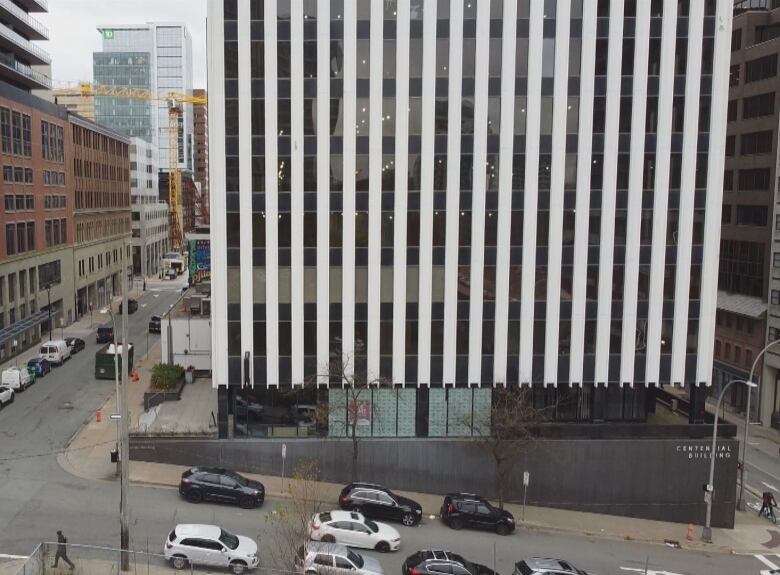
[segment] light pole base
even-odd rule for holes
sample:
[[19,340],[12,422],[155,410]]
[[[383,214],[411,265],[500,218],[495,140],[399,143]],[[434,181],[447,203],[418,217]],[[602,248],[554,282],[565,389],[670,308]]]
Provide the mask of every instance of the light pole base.
[[747,507],[745,499],[738,499],[736,507],[738,511],[746,511]]
[[712,543],[712,532],[711,527],[707,527],[705,526],[702,530],[701,540],[704,542],[708,543]]

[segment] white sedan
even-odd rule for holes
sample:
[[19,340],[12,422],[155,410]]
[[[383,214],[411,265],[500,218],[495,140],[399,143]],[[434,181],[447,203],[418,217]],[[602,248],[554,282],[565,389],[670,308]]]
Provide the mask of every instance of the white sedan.
[[382,552],[397,551],[400,547],[401,540],[398,531],[392,527],[382,523],[378,523],[366,518],[361,513],[337,510],[314,515],[310,524],[310,535],[312,540],[333,543],[339,543],[353,547],[358,547],[372,549]]
[[3,385],[0,388],[0,407],[1,407],[13,402],[15,398],[15,394],[13,390],[9,386]]

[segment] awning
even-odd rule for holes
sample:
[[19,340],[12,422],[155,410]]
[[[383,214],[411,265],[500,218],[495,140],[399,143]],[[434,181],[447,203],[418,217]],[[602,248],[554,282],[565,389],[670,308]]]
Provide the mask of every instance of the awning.
[[722,310],[746,317],[757,319],[763,316],[767,310],[767,305],[760,297],[749,296],[718,291],[717,308]]
[[[49,316],[49,310],[42,310],[32,314],[8,327],[0,329],[0,345],[1,345],[30,329],[34,328],[48,320]],[[53,317],[57,312],[52,312]]]

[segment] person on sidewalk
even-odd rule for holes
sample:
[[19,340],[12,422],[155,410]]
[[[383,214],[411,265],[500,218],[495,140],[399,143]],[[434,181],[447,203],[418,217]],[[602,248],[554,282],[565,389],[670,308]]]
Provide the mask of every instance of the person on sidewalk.
[[759,512],[759,517],[763,516],[764,513],[766,513],[767,517],[774,517],[774,513],[773,509],[777,506],[777,503],[772,492],[768,491],[764,491],[762,497],[762,506]]
[[72,571],[75,567],[74,563],[68,558],[67,553],[67,540],[64,536],[61,530],[57,530],[57,536],[58,544],[53,566],[52,564],[52,568],[57,568],[59,560],[60,558],[69,565]]

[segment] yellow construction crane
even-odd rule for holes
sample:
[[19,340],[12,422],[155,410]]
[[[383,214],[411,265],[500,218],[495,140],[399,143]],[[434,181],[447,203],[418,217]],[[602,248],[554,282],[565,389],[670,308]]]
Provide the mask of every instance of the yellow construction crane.
[[172,92],[161,94],[152,93],[148,90],[104,85],[95,85],[88,83],[81,83],[80,88],[82,96],[98,96],[151,101],[165,101],[168,105],[168,114],[169,124],[168,128],[169,140],[168,158],[169,162],[168,200],[170,217],[169,232],[171,247],[172,251],[180,251],[183,239],[180,214],[181,190],[181,171],[179,163],[179,120],[182,114],[182,105],[187,104],[206,104],[208,99],[180,93]]

